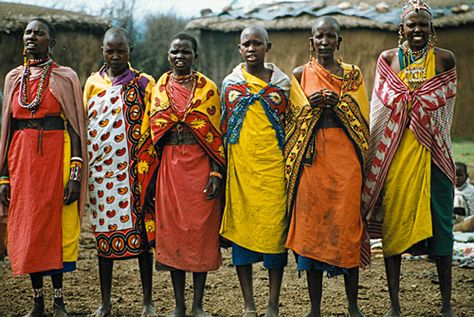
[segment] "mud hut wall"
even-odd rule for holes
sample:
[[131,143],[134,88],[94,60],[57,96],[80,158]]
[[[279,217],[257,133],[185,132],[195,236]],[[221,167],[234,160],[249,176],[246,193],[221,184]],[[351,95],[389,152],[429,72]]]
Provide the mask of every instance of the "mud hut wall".
[[[450,48],[457,58],[458,82],[459,87],[456,103],[455,117],[453,125],[453,135],[463,137],[474,137],[474,126],[471,122],[474,117],[474,107],[470,106],[474,93],[474,72],[468,71],[474,68],[474,62],[470,57],[474,52],[474,42],[463,39],[463,34],[473,34],[474,26],[460,26],[456,28],[445,29],[438,31],[438,43],[440,47]],[[375,68],[378,56],[384,50],[397,46],[398,36],[396,32],[380,30],[364,29],[342,29],[343,40],[341,50],[336,55],[341,55],[343,61],[357,65],[362,69],[369,97],[372,91]],[[200,30],[200,56],[199,69],[215,81],[219,85],[232,68],[242,60],[238,51],[239,35],[238,31],[229,33]],[[309,30],[270,31],[269,34],[272,48],[266,59],[269,62],[273,62],[287,74],[290,75],[294,67],[306,63],[309,57]]]
[[[76,31],[62,31],[58,29],[56,40],[56,44],[53,51],[53,57],[55,61],[61,65],[68,66],[75,70],[78,75],[82,85],[84,85],[87,78],[92,72],[97,70],[100,65],[102,58],[101,52],[102,38],[103,34],[97,34],[82,30]],[[0,84],[3,91],[5,77],[8,72],[19,65],[23,62],[22,53],[23,47],[22,36],[22,32],[17,32],[6,34],[0,32],[0,47],[2,47],[0,54]]]
[[474,108],[473,104],[474,100],[474,43],[471,39],[474,32],[474,25],[462,26],[454,28],[444,29],[438,32],[438,40],[439,46],[451,50],[454,54],[456,58],[456,66],[458,78],[456,102],[455,106],[453,127],[452,134],[458,137],[474,138]]
[[197,63],[197,69],[216,82],[217,86],[220,87],[225,76],[230,73],[235,66],[242,61],[238,48],[240,32],[229,32],[227,33],[201,30],[198,35],[199,39],[199,50],[200,54]]

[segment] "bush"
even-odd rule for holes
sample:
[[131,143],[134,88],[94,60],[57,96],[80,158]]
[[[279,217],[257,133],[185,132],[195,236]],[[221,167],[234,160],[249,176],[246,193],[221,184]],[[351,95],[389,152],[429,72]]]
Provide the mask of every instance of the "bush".
[[[167,58],[167,53],[171,37],[180,32],[183,32],[188,21],[187,19],[180,18],[171,13],[163,14],[148,16],[145,19],[145,28],[143,32],[143,36],[139,39],[136,39],[135,47],[133,53],[134,66],[144,72],[148,73],[157,79],[165,72],[169,70],[169,64]],[[134,30],[138,30],[136,26]]]

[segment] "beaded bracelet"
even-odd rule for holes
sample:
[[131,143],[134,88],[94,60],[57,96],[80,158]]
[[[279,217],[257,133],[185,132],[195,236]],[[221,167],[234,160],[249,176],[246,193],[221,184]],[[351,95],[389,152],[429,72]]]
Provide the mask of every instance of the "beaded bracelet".
[[208,175],[218,177],[220,179],[224,178],[222,177],[224,176],[220,173],[216,171],[213,171]]
[[73,162],[77,162],[75,161],[83,163],[83,159],[80,157],[71,157],[70,161]]
[[70,164],[70,168],[78,166],[81,168],[83,167],[83,163],[78,161],[71,161]]
[[70,168],[70,175],[69,179],[71,180],[80,182],[81,181],[82,163],[78,162],[72,162]]
[[5,184],[9,185],[10,183],[10,181],[9,176],[1,176],[0,179],[0,185],[5,185]]

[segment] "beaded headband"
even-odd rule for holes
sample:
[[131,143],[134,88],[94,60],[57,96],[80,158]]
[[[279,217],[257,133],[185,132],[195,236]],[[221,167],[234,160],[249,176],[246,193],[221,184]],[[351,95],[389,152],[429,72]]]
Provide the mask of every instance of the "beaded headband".
[[401,16],[400,16],[402,21],[407,14],[414,11],[417,12],[421,12],[419,11],[424,10],[427,12],[432,16],[432,11],[430,7],[428,5],[425,0],[404,0],[403,3],[404,3]]

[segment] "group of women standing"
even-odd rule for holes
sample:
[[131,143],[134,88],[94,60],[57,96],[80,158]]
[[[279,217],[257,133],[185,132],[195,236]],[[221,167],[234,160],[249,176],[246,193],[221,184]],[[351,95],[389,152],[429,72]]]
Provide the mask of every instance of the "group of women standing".
[[334,56],[342,41],[338,22],[329,16],[315,20],[309,47],[318,55],[295,69],[291,80],[274,65],[265,63],[265,54],[272,48],[266,31],[260,27],[247,27],[241,34],[239,49],[244,61],[224,81],[220,99],[215,82],[191,68],[199,53],[196,38],[182,32],[171,39],[168,55],[171,70],[161,76],[156,84],[152,77],[131,67],[128,60],[133,47],[126,29],[112,28],[105,33],[103,45],[104,66],[87,80],[82,101],[79,80],[72,69],[58,65],[50,58],[56,30],[44,19],[33,19],[24,31],[25,63],[9,73],[5,82],[0,157],[0,198],[3,216],[8,214],[8,250],[13,274],[30,274],[34,293],[34,307],[27,316],[45,316],[43,276],[51,274],[54,288],[53,316],[68,316],[62,295],[62,273],[75,269],[82,212],[87,204],[98,251],[102,303],[92,316],[110,316],[112,311],[111,290],[114,259],[138,258],[143,292],[143,316],[157,316],[152,301],[153,246],[157,269],[170,271],[176,303],[172,316],[185,316],[185,272],[193,272],[193,316],[210,316],[202,307],[207,272],[220,268],[220,236],[229,242],[244,298],[244,317],[257,317],[252,284],[252,264],[261,260],[269,271],[270,293],[265,317],[278,316],[281,281],[289,247],[297,256],[298,269],[306,271],[311,305],[309,316],[320,316],[323,272],[344,276],[350,316],[364,316],[357,304],[359,268],[370,264],[369,236],[382,235],[391,306],[385,317],[401,315],[399,300],[400,254],[405,251],[428,252],[435,257],[440,281],[443,316],[455,316],[450,304],[452,239],[451,222],[454,175],[449,135],[456,79],[453,53],[434,47],[431,11],[423,1],[407,1],[401,16],[400,47],[380,54],[370,108],[360,68],[337,60]]

